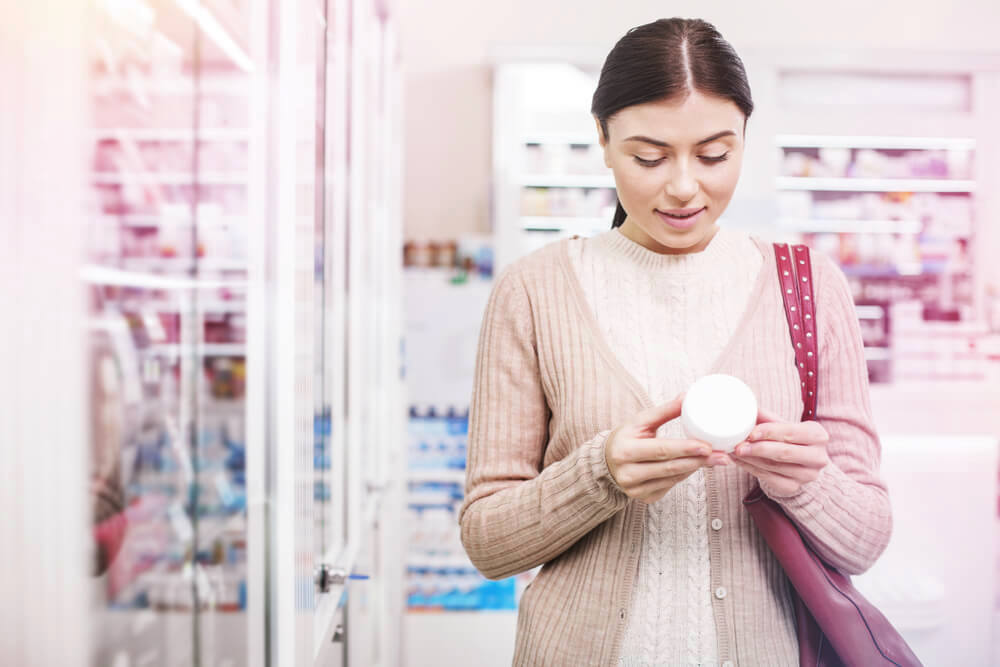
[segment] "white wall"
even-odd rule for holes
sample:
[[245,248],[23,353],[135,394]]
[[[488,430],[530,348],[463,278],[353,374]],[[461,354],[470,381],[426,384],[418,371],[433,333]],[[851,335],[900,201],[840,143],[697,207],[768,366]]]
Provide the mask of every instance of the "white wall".
[[405,69],[405,237],[426,240],[454,238],[463,233],[490,232],[491,90],[489,54],[497,45],[564,46],[592,51],[599,62],[629,28],[666,16],[700,17],[713,23],[735,48],[904,49],[951,51],[997,52],[1000,3],[995,0],[959,0],[949,3],[927,0],[874,2],[850,0],[824,4],[783,0],[753,3],[738,0],[656,2],[644,0],[615,4],[602,0],[509,0],[505,2],[470,2],[466,0],[401,0],[399,8],[402,56]]
[[91,125],[87,113],[84,29],[89,13],[85,0],[37,0],[0,4],[0,81],[4,87],[0,108],[0,354],[0,664],[29,667],[72,667],[87,664],[90,542],[87,490],[88,448],[85,366],[83,316],[86,295],[78,278],[81,253],[86,160],[84,132]]

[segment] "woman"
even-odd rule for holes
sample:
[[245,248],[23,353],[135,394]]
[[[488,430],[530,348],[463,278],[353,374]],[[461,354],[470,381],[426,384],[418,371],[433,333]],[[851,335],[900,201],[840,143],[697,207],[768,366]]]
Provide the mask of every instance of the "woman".
[[[818,408],[815,420],[799,422],[803,405],[771,244],[717,224],[737,185],[752,102],[743,63],[714,27],[700,20],[669,19],[634,28],[615,45],[602,69],[592,108],[606,164],[614,173],[620,203],[611,230],[595,237],[557,242],[516,261],[497,278],[482,324],[472,399],[466,498],[460,513],[462,541],[474,565],[495,580],[543,565],[520,602],[515,665],[795,665],[798,654],[789,583],[740,502],[756,482],[783,507],[816,550],[833,565],[852,575],[868,569],[888,545],[892,521],[886,489],[878,474],[880,444],[873,425],[860,331],[847,282],[839,268],[824,256],[813,256],[819,352]],[[685,439],[678,420],[683,391],[698,377],[715,371],[740,377],[753,389],[762,407],[754,433],[731,455],[712,453],[704,442]]]

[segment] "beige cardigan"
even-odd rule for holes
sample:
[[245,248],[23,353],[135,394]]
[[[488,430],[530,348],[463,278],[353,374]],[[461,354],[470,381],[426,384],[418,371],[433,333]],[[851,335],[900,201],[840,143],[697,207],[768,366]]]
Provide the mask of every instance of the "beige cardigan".
[[[459,515],[463,543],[472,562],[487,578],[500,579],[544,565],[520,602],[514,665],[616,665],[638,561],[646,504],[627,497],[610,477],[604,455],[605,437],[618,425],[652,403],[618,361],[611,347],[630,343],[604,340],[568,259],[567,244],[584,242],[567,238],[518,259],[497,277],[482,323],[471,402],[466,496]],[[887,546],[892,522],[886,487],[878,475],[880,445],[872,419],[860,330],[846,278],[831,259],[812,253],[819,351],[818,420],[829,433],[830,465],[792,497],[780,497],[764,486],[800,527],[816,550],[833,565],[851,574],[867,571]],[[794,654],[794,620],[787,580],[741,504],[755,479],[737,466],[705,469],[711,519],[721,519],[722,529],[709,529],[712,588],[723,593],[713,597],[721,661],[739,665],[772,665],[780,655]],[[803,408],[786,319],[777,279],[773,246],[754,237],[765,259],[736,332],[710,370],[739,376],[753,389],[762,406],[787,421],[798,421]]]

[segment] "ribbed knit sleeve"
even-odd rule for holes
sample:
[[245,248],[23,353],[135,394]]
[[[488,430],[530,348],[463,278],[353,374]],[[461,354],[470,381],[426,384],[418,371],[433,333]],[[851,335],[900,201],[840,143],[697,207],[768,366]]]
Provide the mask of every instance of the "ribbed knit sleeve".
[[882,447],[875,429],[870,402],[867,368],[859,323],[848,283],[841,269],[827,257],[813,251],[813,270],[816,294],[816,313],[819,350],[817,421],[825,428],[830,437],[827,447],[831,462],[821,472],[817,479],[804,485],[794,495],[782,497],[762,483],[765,493],[776,500],[799,526],[807,539],[827,562],[849,574],[859,574],[869,569],[886,548],[892,531],[892,515],[886,486],[878,474]]
[[[550,411],[542,385],[536,348],[536,328],[524,278],[515,262],[497,278],[484,315],[479,340],[470,410],[466,495],[459,513],[462,542],[472,563],[488,578],[499,579],[523,572],[557,557],[593,529],[626,506],[628,498],[615,483],[608,470],[603,447],[609,431],[602,431],[561,459],[542,469],[543,456],[547,446]],[[560,327],[569,327],[569,322],[559,322]]]

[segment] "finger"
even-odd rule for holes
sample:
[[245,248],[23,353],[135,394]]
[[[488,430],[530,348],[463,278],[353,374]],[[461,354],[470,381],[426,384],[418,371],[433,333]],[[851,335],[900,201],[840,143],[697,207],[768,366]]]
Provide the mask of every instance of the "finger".
[[758,406],[758,414],[756,422],[757,424],[773,422],[778,422],[783,421],[775,414]]
[[712,466],[722,466],[729,465],[733,462],[728,453],[718,451],[714,451],[708,458],[707,465]]
[[818,473],[818,469],[792,464],[784,464],[752,457],[746,458],[740,457],[736,457],[733,459],[737,465],[751,466],[757,470],[765,472],[770,475],[775,475],[795,480],[801,484],[805,483],[816,477]]
[[748,441],[771,440],[803,445],[825,444],[829,439],[827,432],[818,422],[812,421],[794,423],[786,422],[772,422],[757,424],[747,438]]
[[711,445],[702,441],[691,439],[652,438],[635,438],[625,441],[623,463],[648,462],[663,461],[685,456],[708,456],[711,452]]
[[633,425],[649,432],[654,433],[663,424],[680,416],[684,395],[683,393],[670,401],[644,410],[637,415],[633,421]]
[[757,461],[744,459],[738,457],[734,458],[735,463],[758,479],[763,480],[772,487],[777,487],[791,491],[797,490],[803,483],[786,474],[770,470],[756,464]]
[[670,460],[651,463],[631,463],[620,466],[616,472],[617,481],[622,488],[634,488],[652,482],[681,475],[689,474],[706,464],[707,456],[688,457],[676,458]]
[[742,458],[753,458],[776,464],[787,464],[815,468],[823,467],[830,461],[825,448],[817,446],[806,446],[799,444],[791,444],[774,441],[741,442],[734,451],[735,455]]
[[641,500],[647,503],[652,503],[661,498],[674,487],[685,480],[691,473],[686,474],[669,478],[663,478],[651,481],[638,487],[632,492],[632,496]]

